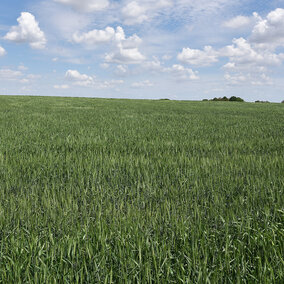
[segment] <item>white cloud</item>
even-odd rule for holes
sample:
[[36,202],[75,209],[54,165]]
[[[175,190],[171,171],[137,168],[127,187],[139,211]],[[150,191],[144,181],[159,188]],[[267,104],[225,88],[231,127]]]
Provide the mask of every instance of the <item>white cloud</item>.
[[65,75],[65,78],[73,82],[74,85],[83,86],[88,87],[86,86],[90,86],[94,84],[94,78],[85,74],[81,74],[76,70],[68,70]]
[[131,87],[135,88],[139,88],[150,87],[154,86],[154,84],[148,80],[144,80],[146,81],[139,82],[135,82],[131,84]]
[[109,5],[109,1],[107,0],[54,0],[54,1],[62,4],[67,5],[71,7],[75,10],[81,12],[92,13],[90,12],[100,11],[108,7]]
[[116,52],[108,54],[105,57],[105,61],[110,63],[127,64],[138,64],[145,60],[145,56],[141,54],[138,48],[134,48],[128,49],[119,48]]
[[73,41],[76,43],[83,43],[89,46],[110,42],[110,41],[114,40],[115,36],[115,31],[112,27],[108,27],[104,30],[93,30],[86,33],[78,34],[80,33],[75,33],[73,36]]
[[[140,45],[142,41],[140,37],[139,37],[135,34],[129,37],[130,38],[125,38],[125,35],[123,39],[117,39],[118,44],[122,47],[122,48],[127,49],[135,48]],[[119,35],[121,35],[121,33],[119,33]],[[118,34],[118,33],[117,32],[116,36]]]
[[235,17],[224,23],[224,26],[228,28],[237,29],[243,28],[248,26],[252,23],[253,19],[252,17],[240,16],[242,15]]
[[36,79],[40,78],[40,75],[26,74],[21,71],[24,71],[28,69],[16,70],[15,70],[7,68],[2,68],[4,69],[0,69],[0,80],[11,81],[23,84],[27,84],[31,83]]
[[61,84],[63,85],[54,85],[53,87],[56,89],[69,89],[70,87],[70,86],[66,84]]
[[122,10],[122,14],[124,18],[125,18],[124,23],[130,25],[136,24],[140,24],[148,19],[148,16],[146,15],[147,9],[146,7],[141,5],[135,1],[128,3]]
[[273,83],[270,77],[263,73],[259,73],[259,74],[252,72],[254,73],[246,73],[238,72],[240,73],[236,73],[230,74],[231,73],[226,73],[224,77],[228,84],[233,85],[241,85],[245,84],[258,85],[272,85]]
[[108,80],[110,81],[104,80],[106,81],[97,81],[96,83],[96,87],[99,89],[110,88],[114,88],[115,86],[123,84],[125,82],[122,80]]
[[65,75],[66,79],[72,82],[72,84],[76,86],[91,87],[99,89],[109,88],[113,88],[115,86],[119,84],[123,84],[125,82],[122,80],[99,80],[94,76],[90,76],[85,74],[81,74],[79,71],[75,70],[68,70]]
[[125,49],[138,47],[137,46],[143,41],[135,34],[127,38],[126,37],[124,31],[122,27],[118,26],[115,31],[113,27],[106,27],[105,30],[97,30],[97,29],[84,33],[77,33],[73,34],[73,41],[76,43],[80,43],[85,44],[90,47],[93,46],[104,43],[108,43],[112,42],[120,46]]
[[0,69],[0,78],[3,79],[12,80],[16,80],[18,79],[23,75],[21,71],[17,71],[9,69]]
[[157,57],[153,57],[153,60],[144,62],[141,66],[142,68],[155,74],[165,74],[165,73],[169,74],[177,80],[182,81],[191,80],[195,80],[199,79],[197,71],[193,71],[192,69],[184,67],[184,66],[179,64],[175,64],[170,67],[166,67],[159,61]]
[[170,0],[148,0],[144,1],[132,1],[128,3],[123,7],[121,11],[123,19],[124,24],[129,25],[133,25],[140,24],[146,21],[150,20],[161,12],[164,8],[168,8],[172,6],[173,2]]
[[105,55],[105,60],[107,63],[130,64],[136,64],[140,63],[146,59],[144,55],[141,54],[138,48],[138,47],[142,41],[139,37],[135,34],[127,38],[126,37],[124,31],[122,27],[117,27],[114,37],[115,49],[115,51]]
[[124,4],[121,10],[121,17],[124,24],[129,25],[139,25],[153,20],[164,16],[168,19],[173,19],[179,21],[184,20],[182,21],[192,20],[192,18],[200,18],[217,12],[228,6],[236,5],[240,0],[233,1],[223,0],[216,0],[212,1],[206,0],[200,0],[198,1],[192,0],[126,0],[122,2],[125,3]]
[[195,80],[199,79],[198,74],[198,72],[196,72],[189,68],[185,68],[185,67],[179,64],[174,64],[172,67],[168,68],[167,67],[164,71],[171,73],[177,80]]
[[157,57],[153,57],[153,60],[144,62],[143,64],[143,68],[144,68],[150,71],[155,73],[156,72],[163,72],[164,70],[164,68],[161,63]]
[[284,9],[279,8],[269,13],[265,19],[259,17],[259,21],[257,23],[254,27],[250,39],[250,41],[266,48],[273,49],[279,46],[284,46]]
[[5,36],[4,39],[15,42],[20,43],[29,43],[32,48],[35,49],[42,49],[44,48],[46,44],[46,40],[44,32],[42,31],[41,30],[34,16],[30,13],[26,12],[22,12],[20,17],[17,19],[18,23],[18,26],[13,26],[10,30]]
[[218,52],[214,50],[211,46],[205,46],[203,50],[187,48],[183,48],[182,52],[178,54],[177,59],[183,63],[185,63],[191,65],[208,66],[218,61]]
[[128,73],[128,69],[127,65],[119,65],[116,67],[115,74],[119,76],[124,76]]
[[269,50],[258,46],[251,43],[247,40],[243,38],[233,39],[233,44],[226,47],[220,50],[220,54],[224,56],[229,58],[229,62],[223,66],[226,71],[225,79],[232,84],[239,84],[245,82],[249,82],[254,85],[267,84],[272,84],[272,80],[270,78],[266,73],[269,72],[269,67],[274,66],[280,66],[284,58],[284,54],[279,54],[273,53]]
[[6,50],[2,47],[0,45],[0,56],[4,56],[6,54]]
[[235,84],[233,85],[245,82],[247,79],[247,77],[240,73],[241,74],[230,75],[232,74],[226,73],[224,77],[230,84]]
[[142,41],[139,37],[135,34],[127,38],[122,27],[118,26],[115,31],[112,27],[108,27],[104,30],[93,30],[86,33],[73,35],[73,41],[77,43],[81,43],[85,45],[90,48],[94,47],[99,44],[106,43],[111,43],[114,47],[114,51],[105,55],[105,59],[106,63],[131,64],[136,64],[141,62],[146,59],[139,51],[138,47]]
[[266,19],[262,19],[257,13],[253,13],[253,17],[247,17],[239,16],[225,23],[226,27],[237,28],[241,28],[246,25],[250,25],[252,29],[252,34],[248,39],[242,38],[233,39],[232,44],[216,50],[210,46],[206,46],[203,50],[197,49],[185,48],[178,55],[178,60],[189,65],[208,66],[218,61],[219,57],[228,58],[229,61],[222,67],[226,70],[225,79],[232,84],[241,84],[244,82],[256,85],[263,84],[272,84],[272,79],[267,75],[271,66],[280,66],[284,59],[284,53],[275,53],[275,47],[284,46],[284,9],[276,9],[267,15]]
[[267,66],[280,65],[283,59],[284,59],[283,54],[278,54],[272,53],[265,49],[259,49],[251,45],[246,39],[243,38],[233,39],[233,45],[227,46],[220,51],[220,53],[223,56],[229,57],[231,62],[236,67],[237,65],[250,66],[248,67],[255,66]]
[[[50,0],[45,0],[41,1],[37,1],[33,4],[34,10],[42,26],[45,27],[45,31],[49,36],[49,48],[50,50],[50,45],[55,43],[55,41],[64,39],[69,41],[74,33],[74,32],[83,30],[90,26],[94,21],[94,16],[91,14],[85,14],[79,13],[71,9],[66,9],[66,5],[59,5],[54,2]],[[57,55],[54,55],[55,58]]]

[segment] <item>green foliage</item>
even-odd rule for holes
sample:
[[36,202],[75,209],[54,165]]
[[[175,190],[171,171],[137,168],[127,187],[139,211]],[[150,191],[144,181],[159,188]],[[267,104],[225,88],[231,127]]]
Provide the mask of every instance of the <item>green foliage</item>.
[[229,99],[229,101],[234,102],[244,102],[244,100],[242,98],[233,96]]
[[[217,98],[217,97],[214,98],[210,101],[223,101],[238,102],[244,102],[244,100],[242,98],[233,96],[229,98],[228,99],[225,95],[224,97]],[[203,100],[203,101],[207,101],[205,100],[207,99]]]
[[114,100],[34,97],[0,97],[0,283],[281,283],[284,276],[283,262],[284,248],[284,178],[284,112],[281,104],[219,104],[195,102]]

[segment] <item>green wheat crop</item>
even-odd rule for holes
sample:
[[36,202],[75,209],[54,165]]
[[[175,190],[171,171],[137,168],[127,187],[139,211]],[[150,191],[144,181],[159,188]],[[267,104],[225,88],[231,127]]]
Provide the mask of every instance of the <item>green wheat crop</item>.
[[283,283],[284,271],[284,104],[251,104],[247,103],[150,101],[33,97],[16,97],[0,96],[0,283]]

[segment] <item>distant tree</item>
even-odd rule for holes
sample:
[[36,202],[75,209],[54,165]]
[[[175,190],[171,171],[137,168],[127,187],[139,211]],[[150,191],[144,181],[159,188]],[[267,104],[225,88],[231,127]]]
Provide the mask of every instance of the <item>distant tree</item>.
[[203,99],[203,101],[208,101],[208,99]]
[[230,99],[225,96],[223,97],[218,97],[220,98],[215,97],[212,99],[210,100],[213,101],[233,101],[240,102],[244,102],[244,100],[242,98],[238,97],[232,96]]
[[230,101],[233,102],[231,101],[238,102],[244,102],[244,100],[242,98],[234,96],[233,96],[231,97],[230,97],[229,101]]
[[283,103],[284,105],[284,100],[280,103]]
[[255,103],[271,103],[268,101],[262,101],[259,100],[255,101]]

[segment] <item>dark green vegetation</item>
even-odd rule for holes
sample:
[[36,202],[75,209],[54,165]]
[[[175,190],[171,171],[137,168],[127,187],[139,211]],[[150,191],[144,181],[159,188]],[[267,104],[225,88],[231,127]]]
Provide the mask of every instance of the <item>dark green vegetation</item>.
[[268,101],[262,101],[259,100],[255,101],[255,103],[271,103]]
[[0,97],[0,283],[210,283],[283,283],[284,271],[283,261],[284,213],[284,104],[259,104],[215,102],[137,101],[64,98],[14,97]]
[[[244,102],[244,100],[243,99],[239,97],[233,96],[229,98],[228,99],[225,95],[224,97],[218,97],[220,98],[215,97],[212,99],[210,101],[224,101],[237,102]],[[210,100],[207,99],[202,100],[204,101],[208,101]]]

